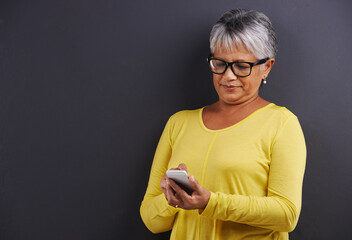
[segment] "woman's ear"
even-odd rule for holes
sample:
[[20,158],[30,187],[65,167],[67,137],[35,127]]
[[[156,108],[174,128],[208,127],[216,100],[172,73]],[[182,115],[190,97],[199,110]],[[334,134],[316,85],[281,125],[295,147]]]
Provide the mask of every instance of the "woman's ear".
[[268,59],[264,66],[263,72],[263,76],[266,76],[263,78],[266,78],[269,74],[275,62],[275,59],[273,58],[269,58],[271,59]]

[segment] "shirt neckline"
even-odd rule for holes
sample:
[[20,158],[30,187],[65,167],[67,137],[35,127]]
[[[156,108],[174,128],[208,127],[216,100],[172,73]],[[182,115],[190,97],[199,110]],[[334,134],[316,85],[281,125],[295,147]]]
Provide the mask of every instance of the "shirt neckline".
[[205,131],[214,133],[221,132],[229,130],[246,121],[258,113],[267,108],[274,105],[274,103],[270,103],[265,106],[256,110],[249,115],[245,118],[238,122],[228,127],[220,129],[213,130],[206,127],[203,121],[202,116],[203,111],[206,106],[202,107],[199,112],[199,122],[201,126]]

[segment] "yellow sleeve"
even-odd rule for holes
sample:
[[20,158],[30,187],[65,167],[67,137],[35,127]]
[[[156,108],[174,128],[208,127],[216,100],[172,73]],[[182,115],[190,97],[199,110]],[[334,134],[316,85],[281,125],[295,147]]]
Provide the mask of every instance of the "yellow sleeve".
[[172,128],[171,117],[166,126],[159,141],[154,157],[149,180],[148,187],[140,208],[140,212],[142,219],[144,223],[151,232],[155,233],[164,232],[172,229],[174,220],[176,214],[179,210],[168,205],[167,201],[161,189],[160,185],[160,181],[166,172],[168,168],[168,163],[171,156],[172,149],[170,137]]
[[269,173],[267,196],[263,197],[254,196],[232,195],[218,192],[212,193],[206,209],[201,214],[201,216],[209,217],[225,221],[231,221],[269,229],[282,232],[289,232],[294,229],[298,221],[301,205],[302,185],[305,167],[306,157],[306,149],[304,137],[298,119],[294,116],[290,116],[286,121],[277,134],[271,147],[271,161]]

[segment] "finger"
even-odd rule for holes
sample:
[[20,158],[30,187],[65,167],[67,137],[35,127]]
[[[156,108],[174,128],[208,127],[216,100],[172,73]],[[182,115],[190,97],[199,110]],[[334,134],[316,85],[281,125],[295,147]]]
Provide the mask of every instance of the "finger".
[[170,190],[167,188],[165,189],[166,193],[165,195],[167,200],[169,201],[170,199]]
[[184,191],[176,182],[171,179],[170,178],[168,182],[170,187],[173,191],[177,193],[183,191]]
[[199,191],[200,187],[201,189],[201,186],[195,178],[191,175],[190,174],[189,179],[190,184],[194,191],[197,191],[195,192]]
[[169,200],[169,196],[170,186],[169,188],[167,180],[163,180],[165,181],[161,181],[160,186],[161,184],[161,189],[164,194],[167,200],[168,198]]
[[177,206],[177,207],[182,205],[183,203],[183,202],[177,193],[171,188],[169,189],[168,190],[168,203],[169,205],[174,207]]
[[165,174],[163,178],[162,178],[160,182],[161,188],[162,191],[165,197],[168,202],[169,205],[175,207],[176,205],[180,205],[180,201],[178,196],[176,196],[174,191],[171,187],[169,182],[174,180],[169,179],[166,174]]
[[170,179],[169,184],[173,191],[179,195],[183,192],[185,192],[175,181],[171,180]]
[[172,188],[175,193],[175,195],[177,195],[180,201],[184,202],[189,200],[189,196],[190,197],[185,190],[184,190],[177,184],[173,181],[171,180],[169,183],[171,188]]
[[160,183],[161,189],[165,189],[166,188],[168,177],[167,179],[166,173],[160,181]]
[[187,167],[186,164],[182,163],[180,165],[179,163],[178,169],[180,170],[184,170],[188,173]]

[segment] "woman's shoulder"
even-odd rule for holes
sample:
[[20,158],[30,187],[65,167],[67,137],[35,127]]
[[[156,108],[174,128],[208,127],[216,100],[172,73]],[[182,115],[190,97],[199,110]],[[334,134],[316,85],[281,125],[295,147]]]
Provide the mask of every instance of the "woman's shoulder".
[[197,108],[199,109],[189,110],[184,110],[178,111],[170,116],[169,121],[168,119],[169,124],[174,125],[184,125],[191,120],[197,120],[202,109],[203,108]]
[[277,105],[273,103],[270,103],[267,108],[267,111],[265,111],[265,114],[278,118],[287,119],[294,117],[296,117],[296,115],[287,108],[286,107]]
[[195,117],[199,115],[199,112],[204,108],[197,108],[199,109],[187,110],[182,110],[178,111],[175,113],[171,115],[170,120],[171,118],[177,120],[175,119],[179,120],[191,117]]
[[[265,107],[265,108],[254,121],[253,124],[256,124],[261,128],[266,129],[268,133],[272,134],[273,138],[279,136],[279,133],[283,131],[283,129],[289,129],[300,130],[300,124],[298,119],[296,115],[291,111],[288,108],[271,103]],[[257,124],[258,122],[261,124]]]

